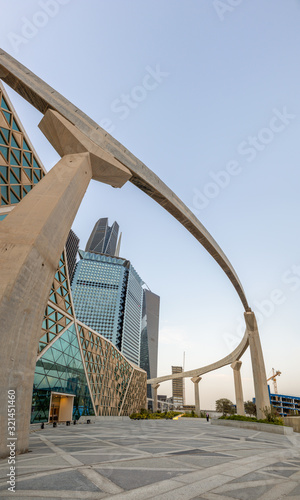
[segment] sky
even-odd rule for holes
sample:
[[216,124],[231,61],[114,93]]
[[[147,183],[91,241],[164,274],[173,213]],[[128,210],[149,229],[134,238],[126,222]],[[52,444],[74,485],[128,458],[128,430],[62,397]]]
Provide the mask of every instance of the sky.
[[[151,0],[26,0],[0,0],[1,13],[0,24],[1,47],[58,91],[103,127],[160,177],[195,214],[221,247],[237,272],[251,308],[256,311],[268,377],[273,369],[283,372],[278,379],[278,393],[300,396],[299,339],[300,260],[299,197],[300,171],[300,96],[300,0]],[[185,369],[189,370],[209,364],[225,356],[237,346],[244,332],[243,306],[231,283],[218,265],[195,239],[161,207],[130,183],[118,190],[92,180],[72,226],[83,249],[96,221],[102,216],[118,222],[122,233],[121,256],[129,260],[152,291],[161,297],[158,367],[158,376],[171,373],[171,365],[182,365],[185,352]],[[60,159],[37,127],[42,115],[11,90],[6,89],[47,171]],[[216,400],[225,396],[235,402],[232,370],[229,366],[203,376],[200,385],[201,409],[214,409]],[[249,349],[243,357],[241,370],[245,400],[255,397]],[[188,378],[185,383],[186,403],[193,403],[193,384]],[[171,382],[161,383],[158,393],[171,395]]]

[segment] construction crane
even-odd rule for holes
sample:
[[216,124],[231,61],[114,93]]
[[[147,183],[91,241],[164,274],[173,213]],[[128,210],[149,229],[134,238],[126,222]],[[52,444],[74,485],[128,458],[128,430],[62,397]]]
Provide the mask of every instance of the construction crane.
[[[276,373],[274,368],[272,368],[272,376],[267,379],[267,381],[272,380],[273,380],[274,389],[274,393],[277,395],[278,393],[277,382],[276,377],[281,375],[281,372],[277,370]],[[275,398],[277,401],[277,397],[276,395]]]

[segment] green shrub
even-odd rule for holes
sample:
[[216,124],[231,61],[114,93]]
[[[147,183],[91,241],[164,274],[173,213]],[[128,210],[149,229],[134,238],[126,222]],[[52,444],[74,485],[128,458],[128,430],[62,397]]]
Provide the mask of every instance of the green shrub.
[[193,418],[198,418],[198,416],[192,409],[191,413],[186,413],[183,415],[182,416],[182,417]]
[[266,419],[258,419],[254,417],[248,417],[241,415],[232,415],[230,416],[223,416],[219,417],[219,419],[230,420],[246,421],[253,422],[264,423],[276,425],[284,425],[283,419],[280,417],[273,417],[272,421],[269,416],[269,421],[266,417]]
[[181,414],[181,412],[177,412],[171,411],[160,413],[162,412],[158,411],[153,413],[145,409],[141,409],[139,413],[131,413],[130,418],[134,420],[147,419],[172,419],[176,416],[180,414]]

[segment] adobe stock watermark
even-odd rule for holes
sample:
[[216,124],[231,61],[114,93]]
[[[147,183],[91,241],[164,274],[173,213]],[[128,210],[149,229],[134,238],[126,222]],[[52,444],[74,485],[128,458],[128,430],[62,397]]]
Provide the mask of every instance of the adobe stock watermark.
[[[276,136],[285,130],[296,117],[296,115],[289,113],[285,105],[282,110],[275,108],[272,110],[273,114],[269,121],[268,126],[261,128],[255,136],[249,136],[237,146],[237,153],[246,160],[249,164],[253,162],[259,153],[263,151],[272,143]],[[217,198],[221,192],[228,187],[232,179],[242,173],[244,167],[239,160],[229,160],[223,170],[215,171],[210,171],[209,174],[211,181],[206,183],[202,190],[195,188],[193,190],[193,197],[191,210],[198,216],[201,210],[205,209],[213,199]]]
[[9,469],[7,476],[8,491],[15,492],[16,482],[16,439],[17,441],[16,432],[16,395],[15,390],[8,390],[8,406],[7,410],[8,420],[8,428],[7,447],[9,451],[8,461]]
[[[111,111],[116,115],[119,120],[123,121],[127,119],[133,110],[134,110],[148,97],[149,93],[157,89],[169,75],[169,73],[161,70],[160,65],[156,64],[155,69],[150,66],[146,66],[144,75],[140,84],[135,86],[127,93],[123,93],[117,98],[113,100],[110,106]],[[112,133],[116,128],[116,126],[112,119],[105,117],[99,123],[107,132]]]
[[69,4],[71,0],[39,0],[38,3],[40,9],[35,12],[30,18],[24,17],[21,18],[22,24],[20,32],[21,33],[9,32],[7,36],[10,43],[16,54],[18,54],[22,45],[26,44],[38,35],[39,31],[47,25],[50,19],[52,19],[58,15],[60,11],[62,6]]
[[[282,274],[281,279],[280,287],[272,289],[268,295],[268,296],[261,300],[255,300],[253,303],[253,310],[256,316],[258,327],[260,328],[266,320],[274,315],[279,307],[286,303],[290,292],[295,292],[300,290],[300,264],[294,264]],[[237,324],[235,333],[225,333],[223,336],[225,343],[230,350],[234,349],[242,339],[244,335],[246,326],[243,317],[239,317],[237,320]]]
[[243,0],[213,0],[213,6],[217,15],[221,22],[223,22],[225,18],[225,17],[228,13],[232,13],[236,8],[242,4]]

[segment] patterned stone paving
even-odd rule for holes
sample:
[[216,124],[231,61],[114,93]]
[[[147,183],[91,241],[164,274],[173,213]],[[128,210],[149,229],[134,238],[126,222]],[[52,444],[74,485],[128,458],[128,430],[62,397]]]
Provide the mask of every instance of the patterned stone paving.
[[67,427],[61,424],[56,428],[47,425],[43,431],[37,427],[31,434],[29,454],[18,456],[16,493],[12,493],[7,490],[8,465],[6,460],[0,461],[0,498],[21,500],[28,499],[86,499],[141,500],[145,499],[170,500],[300,500],[300,434],[284,436],[234,428],[223,428],[212,426],[203,419],[180,419],[176,421],[154,421],[108,420],[104,418],[99,422],[89,425],[84,424]]

